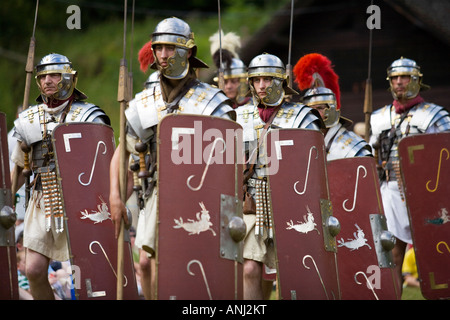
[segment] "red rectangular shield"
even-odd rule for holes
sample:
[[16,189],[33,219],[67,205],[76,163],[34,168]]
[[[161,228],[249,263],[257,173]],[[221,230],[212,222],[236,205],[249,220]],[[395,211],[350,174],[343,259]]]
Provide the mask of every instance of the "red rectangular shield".
[[333,214],[340,222],[341,230],[337,238],[338,254],[338,266],[342,299],[382,300],[391,299],[400,299],[394,283],[392,253],[381,245],[381,237],[387,235],[386,226],[375,159],[370,157],[356,157],[328,161],[327,166],[329,187],[333,206]]
[[328,189],[325,161],[324,140],[321,132],[303,129],[279,129],[269,131],[267,138],[267,151],[269,170],[269,182],[270,186],[276,251],[278,259],[277,271],[278,275],[279,299],[340,299],[336,260],[336,247],[335,238],[328,227],[329,223],[333,221],[331,204]]
[[417,266],[421,284],[421,291],[426,299],[441,299],[450,297],[450,215],[450,133],[438,133],[436,134],[425,134],[406,137],[399,142],[399,149],[400,163],[406,199],[410,221]]
[[[64,208],[69,247],[76,295],[75,299],[116,299],[117,295],[117,241],[114,236],[114,226],[110,217],[109,206],[109,165],[115,149],[115,143],[112,127],[97,123],[71,123],[58,125],[53,131],[53,143]],[[123,299],[138,299],[137,288],[131,252],[130,242],[125,240],[124,248],[124,278]]]
[[242,219],[239,199],[242,199],[242,179],[243,165],[237,159],[237,149],[242,138],[242,128],[235,122],[216,117],[192,115],[167,115],[158,126],[158,222],[156,260],[157,258],[157,299],[172,299],[182,300],[187,299],[216,300],[223,299],[243,299],[242,270],[242,241],[233,240],[230,235],[232,219]]
[[0,111],[0,200],[0,211],[1,209],[0,219],[0,300],[15,300],[19,298],[18,291],[18,283],[17,266],[15,240],[14,213],[12,209],[13,205],[12,200],[8,145],[8,135],[6,121],[6,115]]

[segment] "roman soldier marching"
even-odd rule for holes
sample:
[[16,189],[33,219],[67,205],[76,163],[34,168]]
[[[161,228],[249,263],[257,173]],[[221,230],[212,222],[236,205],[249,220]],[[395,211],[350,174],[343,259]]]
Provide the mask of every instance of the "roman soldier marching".
[[[52,132],[58,124],[76,122],[94,122],[110,124],[109,117],[96,105],[86,102],[87,96],[76,88],[77,80],[77,72],[67,57],[56,53],[52,53],[43,57],[35,68],[37,85],[41,93],[36,100],[38,104],[30,107],[19,114],[15,122],[14,135],[19,141],[12,155],[12,159],[17,165],[18,170],[22,172],[17,189],[24,183],[24,176],[33,178],[30,184],[32,190],[25,218],[24,245],[27,249],[27,276],[30,282],[31,291],[35,299],[53,299],[53,293],[48,281],[47,272],[50,259],[65,261],[69,259],[69,255],[66,231],[64,227],[64,216],[61,195],[57,181],[58,177],[56,172],[57,160],[54,156],[52,141]],[[13,172],[12,177],[17,173]]]
[[252,95],[252,101],[236,109],[237,115],[237,121],[244,128],[244,140],[248,166],[244,174],[244,191],[249,199],[254,198],[255,204],[253,210],[244,204],[244,220],[247,226],[247,233],[244,244],[244,299],[263,299],[262,277],[264,264],[271,268],[276,268],[276,262],[275,249],[273,245],[273,235],[271,211],[267,182],[268,168],[266,167],[264,142],[267,132],[276,128],[302,128],[318,131],[324,126],[319,114],[314,110],[300,103],[285,102],[285,95],[297,94],[297,92],[288,86],[285,64],[276,56],[269,54],[261,54],[252,59],[248,68],[248,81]]
[[398,149],[399,142],[406,137],[415,135],[450,131],[450,116],[448,111],[443,107],[424,100],[419,92],[430,88],[422,82],[423,75],[418,64],[414,60],[403,57],[392,62],[387,71],[387,77],[390,87],[390,91],[394,100],[391,104],[385,106],[373,112],[370,121],[372,133],[370,141],[376,152],[378,157],[382,199],[388,228],[395,236],[397,240],[393,253],[400,287],[402,280],[401,268],[405,251],[406,245],[412,241],[409,217],[404,195]]
[[331,61],[327,57],[317,53],[312,53],[306,55],[299,59],[293,70],[295,77],[295,81],[301,90],[306,90],[302,99],[303,103],[319,111],[326,127],[323,131],[324,133],[327,156],[327,160],[359,156],[372,156],[370,145],[363,139],[351,131],[347,129],[352,123],[352,121],[342,116],[341,111],[340,90],[338,80],[338,76],[334,71],[331,65]]
[[[231,99],[233,103],[233,108],[236,108],[245,104],[252,98],[248,96],[249,90],[247,79],[247,68],[243,61],[239,57],[238,51],[241,46],[240,37],[233,32],[229,32],[225,34],[221,31],[220,41],[219,38],[219,32],[217,32],[209,38],[211,44],[210,49],[213,59],[218,71],[222,69],[220,64],[224,64],[223,73],[224,87],[222,88],[227,97]],[[222,76],[219,71],[217,75],[213,80],[215,82],[220,84],[219,77]]]
[[[144,45],[139,54],[141,66],[146,65],[153,69],[157,70],[158,83],[136,94],[134,99],[130,101],[126,111],[127,129],[127,141],[122,143],[127,143],[127,160],[130,153],[139,154],[144,158],[147,154],[148,163],[141,165],[140,174],[145,189],[144,194],[145,205],[139,216],[136,238],[136,245],[141,249],[140,264],[143,274],[141,282],[145,298],[152,299],[156,297],[155,270],[156,232],[157,198],[157,126],[166,115],[173,114],[192,114],[221,117],[235,120],[235,113],[231,106],[231,102],[222,91],[198,80],[196,74],[196,68],[205,68],[209,67],[196,56],[197,50],[193,32],[187,22],[175,17],[165,19],[158,23],[152,34],[151,41]],[[110,200],[113,219],[118,229],[122,215],[127,222],[125,206],[119,196],[119,151],[118,147],[111,163],[111,185]],[[128,196],[132,192],[130,187]]]

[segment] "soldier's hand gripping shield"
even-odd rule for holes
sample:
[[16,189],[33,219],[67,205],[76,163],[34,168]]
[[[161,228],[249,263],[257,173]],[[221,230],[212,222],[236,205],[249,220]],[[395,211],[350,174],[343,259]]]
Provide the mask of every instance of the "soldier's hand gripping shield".
[[234,299],[243,299],[242,277],[242,240],[245,235],[245,225],[242,219],[242,179],[243,165],[237,154],[242,155],[242,128],[235,122],[215,117],[191,115],[167,115],[158,125],[158,219],[156,252],[157,266],[157,299],[199,299],[203,300]]
[[[114,226],[110,216],[109,205],[109,168],[111,159],[115,149],[114,133],[111,127],[100,123],[72,123],[58,125],[53,131],[52,136],[57,168],[58,180],[61,190],[61,197],[65,218],[65,226],[68,237],[70,259],[72,266],[75,294],[75,299],[85,300],[116,299],[117,283],[116,273],[117,259],[117,241],[114,237]],[[129,239],[125,237],[123,299],[139,299],[137,289]]]
[[394,282],[393,269],[394,265],[391,251],[395,243],[395,238],[387,229],[381,197],[375,160],[371,157],[356,157],[329,161],[327,167],[329,188],[333,207],[333,214],[340,222],[341,230],[337,238],[338,256],[338,267],[342,299],[373,300],[399,299],[399,293]]
[[318,131],[303,129],[272,129],[267,135],[268,178],[273,212],[274,242],[278,259],[277,271],[278,275],[279,299],[340,299],[336,259],[336,244],[335,237],[339,231],[339,222],[332,216],[332,208],[328,190],[325,160],[324,142],[323,135]]
[[18,281],[15,240],[15,227],[16,215],[13,209],[11,189],[11,185],[9,159],[6,118],[6,114],[0,112],[0,197],[0,284],[0,299],[5,300],[16,300],[19,298],[18,289]]
[[437,133],[435,134],[424,134],[407,137],[401,140],[399,144],[400,168],[403,181],[404,193],[409,215],[416,261],[419,275],[422,294],[426,299],[448,299],[450,295],[450,214],[450,133]]

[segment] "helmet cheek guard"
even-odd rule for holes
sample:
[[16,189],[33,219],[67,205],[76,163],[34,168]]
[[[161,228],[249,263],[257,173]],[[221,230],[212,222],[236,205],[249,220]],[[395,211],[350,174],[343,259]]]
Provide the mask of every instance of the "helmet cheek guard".
[[270,85],[267,87],[266,91],[267,95],[262,99],[262,103],[268,106],[276,106],[280,104],[283,100],[285,96],[283,85],[284,80],[282,79],[277,78],[273,78]]
[[319,105],[326,105],[327,107],[324,112],[323,119],[324,123],[327,128],[330,128],[334,126],[339,122],[340,114],[340,108],[337,107],[337,103],[335,95],[332,90],[324,87],[316,87],[311,89],[308,89],[302,99],[302,102],[309,107],[313,107]]
[[189,55],[187,54],[188,50],[182,48],[176,47],[176,49],[173,56],[169,57],[168,62],[168,67],[160,69],[164,76],[170,79],[180,79],[184,78],[187,74],[189,69],[189,61],[187,57]]

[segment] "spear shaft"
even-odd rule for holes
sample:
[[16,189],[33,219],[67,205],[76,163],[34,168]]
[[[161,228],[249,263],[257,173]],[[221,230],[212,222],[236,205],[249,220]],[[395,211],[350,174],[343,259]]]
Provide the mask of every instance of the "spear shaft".
[[292,89],[292,76],[293,78],[292,70],[291,59],[292,51],[291,53],[292,43],[293,21],[294,5],[294,0],[291,0],[291,4],[290,23],[290,30],[289,39],[288,58],[288,63],[286,67],[286,72],[288,77],[288,84]]
[[[372,101],[372,90],[371,73],[372,51],[372,34],[373,28],[369,28],[369,47],[368,70],[368,77],[366,81],[365,90],[364,107],[363,111],[365,116],[365,132],[364,136],[366,141],[369,142],[370,136],[370,120],[371,114],[373,110]],[[373,1],[370,2],[373,4]]]
[[[124,24],[123,47],[123,56],[120,62],[118,90],[118,101],[120,104],[120,128],[119,155],[120,159],[119,172],[119,176],[120,196],[123,203],[126,203],[127,185],[126,151],[126,134],[125,130],[126,124],[125,112],[128,95],[127,88],[128,77],[126,55],[126,41],[127,19],[127,0],[124,0]],[[123,300],[123,280],[124,258],[124,223],[122,218],[120,224],[120,229],[118,237],[117,271],[117,300]]]
[[33,72],[34,59],[35,53],[35,45],[36,43],[35,38],[35,34],[37,19],[38,10],[39,4],[39,0],[37,0],[36,3],[35,15],[33,29],[28,52],[27,60],[25,69],[26,73],[26,78],[23,103],[22,105],[24,109],[28,108],[29,104],[29,96],[30,92],[31,80]]
[[[39,4],[39,0],[36,0],[36,4],[34,22],[33,26],[32,35],[30,41],[27,59],[25,68],[26,76],[25,83],[24,96],[22,106],[23,111],[29,107],[29,99],[31,83],[31,78],[32,78],[34,62],[35,52],[35,47],[36,43],[35,36]],[[13,205],[15,203],[15,195],[17,191],[17,187],[19,178],[19,169],[17,165],[14,166],[12,181],[12,187],[11,185]],[[28,206],[28,201],[30,197],[30,189],[29,185],[30,179],[30,175],[29,168],[25,168],[26,170],[27,176],[25,176],[25,205]],[[26,151],[25,156],[26,164],[29,164],[28,158],[28,154]]]
[[219,80],[218,85],[219,83],[219,89],[223,90],[225,85],[224,76],[224,72],[222,54],[222,32],[221,21],[221,17],[220,0],[218,0],[218,13],[219,33]]

